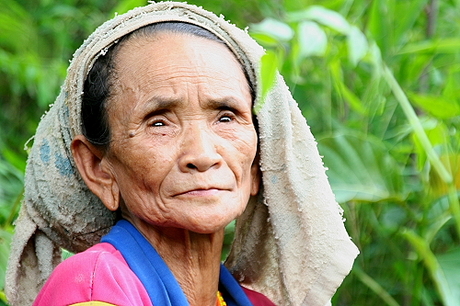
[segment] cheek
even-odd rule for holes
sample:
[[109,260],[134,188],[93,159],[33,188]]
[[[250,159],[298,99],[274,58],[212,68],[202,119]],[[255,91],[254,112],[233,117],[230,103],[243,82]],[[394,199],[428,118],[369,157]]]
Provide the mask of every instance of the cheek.
[[161,185],[171,166],[171,156],[167,154],[161,154],[161,150],[150,147],[144,147],[135,144],[119,146],[112,164],[113,164],[112,170],[115,180],[119,187],[122,198],[127,202],[145,200],[140,198],[157,193]]
[[242,166],[244,173],[249,173],[257,152],[257,135],[254,130],[250,133],[241,133],[233,140],[234,146],[236,150],[239,154],[239,161]]
[[245,196],[253,193],[254,187],[254,182],[257,181],[256,176],[258,172],[258,164],[254,165],[254,161],[257,153],[257,135],[254,129],[249,133],[240,133],[232,142],[233,153],[228,155],[228,163],[233,170],[241,190]]
[[123,165],[127,171],[131,172],[134,176],[145,176],[150,173],[154,172],[160,174],[167,168],[170,167],[174,160],[174,155],[177,150],[173,142],[166,142],[161,138],[162,142],[151,138],[155,137],[141,137],[135,136],[135,137],[120,144],[116,154],[119,164]]

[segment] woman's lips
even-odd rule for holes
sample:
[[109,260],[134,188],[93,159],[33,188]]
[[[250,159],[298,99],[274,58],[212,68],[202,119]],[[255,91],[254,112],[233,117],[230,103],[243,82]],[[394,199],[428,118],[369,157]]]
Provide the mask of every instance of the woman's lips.
[[216,195],[220,192],[225,190],[226,189],[216,188],[198,188],[194,189],[179,193],[177,196],[183,196],[181,195],[188,196],[201,196],[203,197],[208,196],[212,196]]

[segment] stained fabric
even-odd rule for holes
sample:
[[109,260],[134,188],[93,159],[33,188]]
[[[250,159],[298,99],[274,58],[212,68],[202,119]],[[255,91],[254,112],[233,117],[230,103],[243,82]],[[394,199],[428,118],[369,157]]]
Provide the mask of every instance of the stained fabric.
[[84,81],[95,60],[123,36],[145,25],[166,21],[186,22],[200,26],[214,33],[226,43],[241,63],[256,93],[255,106],[262,106],[257,114],[260,150],[260,167],[262,174],[262,188],[258,195],[250,199],[247,209],[237,221],[235,241],[225,265],[239,282],[264,294],[278,305],[326,305],[351,268],[358,251],[345,230],[341,209],[334,199],[315,140],[305,120],[282,78],[278,75],[274,85],[263,102],[261,98],[259,70],[261,57],[264,51],[248,34],[221,18],[198,7],[182,3],[162,2],[147,5],[118,16],[100,26],[75,53],[59,96],[39,124],[28,159],[25,180],[25,196],[13,240],[6,281],[6,292],[11,305],[30,305],[55,266],[60,262],[60,247],[79,253],[95,244],[115,224],[115,216],[87,188],[76,169],[70,149],[71,140],[81,133],[81,101]]

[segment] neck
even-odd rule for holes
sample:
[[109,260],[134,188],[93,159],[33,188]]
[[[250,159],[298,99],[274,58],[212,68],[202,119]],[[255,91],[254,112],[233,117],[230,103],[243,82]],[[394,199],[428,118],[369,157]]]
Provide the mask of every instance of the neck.
[[205,305],[216,306],[216,295],[218,288],[220,269],[220,263],[224,234],[223,229],[215,233],[209,234],[200,234],[182,229],[174,228],[170,228],[156,227],[138,222],[132,222],[147,239],[152,244],[168,266],[177,280],[185,294],[191,306]]

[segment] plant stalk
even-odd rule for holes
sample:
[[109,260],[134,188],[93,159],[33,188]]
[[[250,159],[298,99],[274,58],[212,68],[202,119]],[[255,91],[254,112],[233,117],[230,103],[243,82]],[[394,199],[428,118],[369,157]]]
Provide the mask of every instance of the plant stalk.
[[435,151],[418,117],[404,92],[388,67],[384,64],[383,71],[383,76],[391,89],[408,120],[415,134],[419,140],[427,155],[428,159],[432,166],[439,175],[444,183],[448,186],[449,191],[448,195],[451,213],[452,213],[456,222],[456,228],[459,239],[460,237],[460,204],[459,202],[455,184],[451,173],[446,168]]
[[359,280],[367,286],[375,293],[389,306],[400,306],[400,305],[382,286],[372,278],[359,268],[360,267],[355,266],[352,271],[357,276]]

